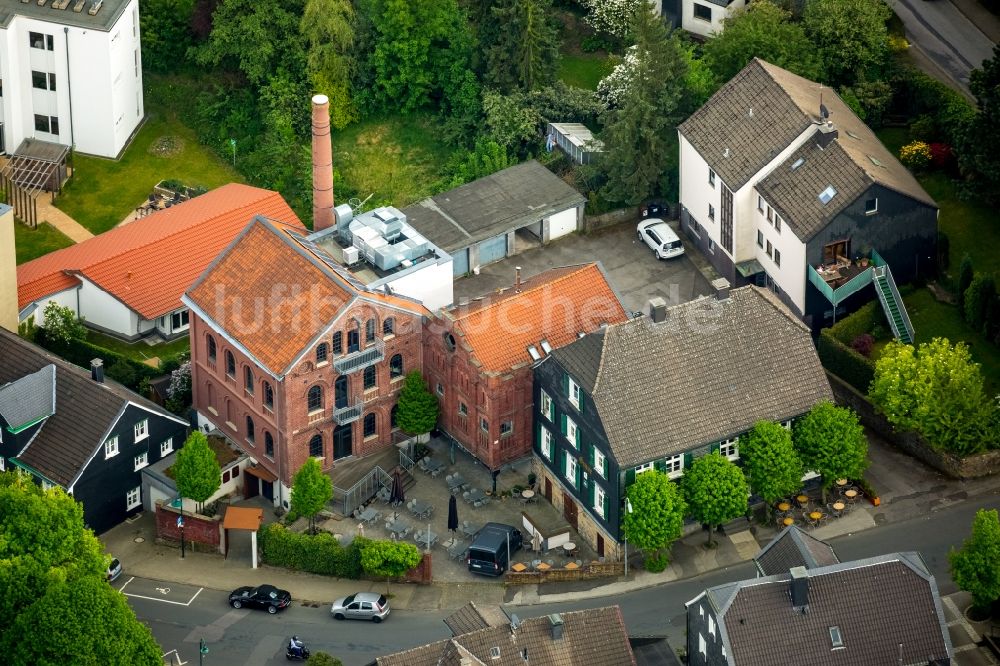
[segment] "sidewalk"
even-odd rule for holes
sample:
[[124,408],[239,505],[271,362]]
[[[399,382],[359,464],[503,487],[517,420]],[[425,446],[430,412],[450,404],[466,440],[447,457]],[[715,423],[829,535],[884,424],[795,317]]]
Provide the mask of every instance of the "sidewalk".
[[47,222],[71,239],[75,244],[93,237],[92,233],[65,213],[51,204],[49,193],[44,193],[36,198],[38,220]]
[[983,7],[980,0],[951,0],[952,4],[963,14],[986,36],[995,43],[1000,42],[1000,17],[999,17]]

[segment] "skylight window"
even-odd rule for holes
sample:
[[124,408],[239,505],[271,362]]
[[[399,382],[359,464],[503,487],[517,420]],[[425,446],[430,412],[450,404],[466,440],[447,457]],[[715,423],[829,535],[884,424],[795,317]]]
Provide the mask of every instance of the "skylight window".
[[876,166],[885,168],[884,167],[884,165],[875,157],[871,155],[868,155],[869,160]]
[[527,346],[527,350],[533,361],[539,361],[542,357],[538,350],[534,345]]
[[799,168],[804,162],[804,158],[799,157],[801,158],[796,159],[791,166],[791,170],[795,170]]
[[830,626],[829,629],[832,647],[833,649],[842,648],[844,647],[844,643],[842,635],[839,626]]
[[847,130],[846,133],[849,137],[856,139],[859,139],[860,137],[849,130]]
[[837,191],[832,185],[828,185],[826,189],[821,192],[818,197],[822,204],[826,205],[832,200],[837,193]]
[[549,342],[545,339],[543,339],[540,343],[542,350],[546,353],[551,353],[552,349],[552,348]]

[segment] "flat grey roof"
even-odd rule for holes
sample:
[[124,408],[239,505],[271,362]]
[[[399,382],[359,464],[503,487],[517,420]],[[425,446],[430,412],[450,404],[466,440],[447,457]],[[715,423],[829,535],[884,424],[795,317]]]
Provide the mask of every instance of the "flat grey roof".
[[504,233],[524,227],[556,213],[585,203],[585,197],[535,160],[529,160],[486,177],[416,203],[403,209],[407,222],[441,249],[450,253]]
[[7,27],[17,15],[67,26],[108,31],[114,26],[130,0],[104,0],[96,15],[92,15],[88,12],[94,4],[94,0],[84,0],[82,11],[74,12],[79,0],[70,0],[64,9],[53,8],[54,0],[48,0],[41,7],[36,0],[25,2],[18,0],[0,0],[0,26]]

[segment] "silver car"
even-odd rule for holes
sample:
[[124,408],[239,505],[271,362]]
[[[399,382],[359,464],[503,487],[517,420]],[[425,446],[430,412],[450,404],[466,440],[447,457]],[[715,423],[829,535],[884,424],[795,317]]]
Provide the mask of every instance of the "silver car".
[[640,222],[637,227],[637,233],[640,241],[644,242],[654,253],[658,259],[666,259],[683,255],[685,250],[680,239],[670,226],[661,219],[652,218]]
[[390,614],[389,600],[384,596],[374,593],[363,592],[354,594],[334,601],[331,608],[331,613],[336,620],[351,619],[361,619],[379,623]]

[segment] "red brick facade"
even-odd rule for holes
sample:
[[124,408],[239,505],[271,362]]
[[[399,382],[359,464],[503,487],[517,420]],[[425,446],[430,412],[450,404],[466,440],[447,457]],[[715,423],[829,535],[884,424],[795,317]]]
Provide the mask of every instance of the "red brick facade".
[[[213,330],[192,311],[190,328],[194,408],[289,487],[293,476],[311,454],[320,454],[324,470],[332,469],[338,457],[365,455],[392,444],[391,414],[406,372],[422,370],[420,317],[413,313],[357,299],[302,355],[285,377],[277,380],[219,332]],[[351,436],[335,451],[333,418],[337,373],[333,366],[348,350],[349,330],[357,328],[360,350],[383,344],[383,358],[373,365],[376,379],[372,388],[364,389],[365,369],[347,373],[347,404],[363,403],[360,417],[351,424]],[[319,407],[310,410],[309,393],[320,389]],[[274,397],[269,407],[263,400],[269,384]],[[320,345],[326,345],[326,360],[322,362],[317,354]],[[215,341],[214,361],[209,354],[209,335]],[[374,433],[365,437],[365,428],[374,418]],[[253,434],[251,439],[248,417],[252,420]],[[321,448],[309,450],[315,440]],[[335,348],[339,331],[340,352]]]
[[[184,517],[184,537],[189,547],[194,548],[193,543],[203,544],[221,552],[221,530],[220,519],[186,513]],[[177,526],[177,518],[181,515],[178,511],[158,501],[155,507],[155,517],[157,538],[169,541],[175,542],[179,545],[181,536],[180,530]]]
[[[532,374],[530,362],[526,362],[505,373],[485,372],[474,358],[472,349],[450,319],[436,318],[425,326],[424,355],[425,378],[430,389],[437,394],[440,405],[439,427],[492,470],[497,470],[504,464],[529,455],[532,447]],[[450,334],[455,341],[454,350],[450,349]]]

